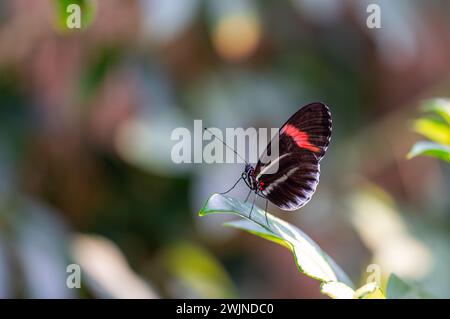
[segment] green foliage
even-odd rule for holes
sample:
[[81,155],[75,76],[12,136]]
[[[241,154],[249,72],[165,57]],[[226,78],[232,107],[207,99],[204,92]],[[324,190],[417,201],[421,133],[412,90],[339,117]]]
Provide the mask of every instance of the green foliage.
[[324,282],[339,281],[351,286],[352,284],[348,277],[326,253],[322,251],[318,245],[298,228],[272,215],[268,214],[267,215],[270,226],[267,226],[264,211],[255,206],[252,213],[251,219],[248,218],[251,208],[251,203],[243,203],[235,199],[217,194],[213,194],[199,213],[200,217],[201,216],[217,213],[229,213],[237,215],[245,219],[226,223],[225,226],[241,229],[289,248],[293,254],[299,271],[313,278]]
[[67,20],[69,16],[70,12],[67,11],[67,7],[71,4],[76,4],[80,6],[81,14],[81,28],[83,29],[89,26],[92,22],[94,18],[96,9],[93,0],[56,0],[54,1],[57,12],[57,24],[58,28],[62,31],[68,31],[72,30],[67,27]]
[[437,119],[427,118],[422,118],[415,121],[414,127],[415,131],[421,134],[429,139],[441,144],[450,145],[450,126],[446,123],[442,121]]
[[325,282],[321,283],[320,290],[322,293],[334,299],[352,299],[355,293],[353,289],[346,285],[342,283],[338,282],[332,282],[334,281],[330,282]]
[[392,299],[417,299],[434,298],[431,295],[423,291],[416,286],[412,284],[406,282],[394,274],[390,275],[387,288],[387,298]]
[[375,282],[372,282],[367,284],[356,290],[353,296],[354,299],[385,299],[385,297],[381,289]]
[[121,60],[121,53],[119,49],[115,48],[105,48],[99,52],[97,56],[94,57],[92,62],[85,69],[82,73],[80,80],[80,98],[86,100],[86,101],[93,97],[100,87],[104,81],[108,73],[116,67]]
[[414,124],[414,130],[418,133],[430,139],[432,141],[420,141],[415,144],[407,155],[408,158],[412,158],[421,155],[431,156],[443,160],[450,162],[450,99],[437,98],[428,101],[423,104],[422,108],[425,112],[429,112],[433,117],[426,117],[416,120]]
[[427,112],[433,112],[437,114],[443,118],[449,125],[450,123],[450,100],[447,98],[435,98],[424,102],[422,106],[422,109]]
[[417,156],[422,155],[430,156],[450,162],[450,147],[446,145],[442,145],[434,142],[424,141],[420,141],[415,144],[412,148],[408,154],[409,159]]
[[244,219],[226,223],[225,226],[241,229],[258,236],[281,245],[289,249],[292,253],[299,271],[304,274],[321,282],[321,292],[333,298],[352,298],[354,294],[353,285],[348,277],[336,263],[310,238],[306,234],[296,227],[270,214],[267,214],[269,225],[267,225],[264,211],[257,207],[253,208],[251,219],[249,216],[251,208],[251,204],[242,202],[236,199],[217,194],[213,194],[208,200],[199,213],[200,216],[221,213],[238,215]]
[[166,268],[174,279],[174,285],[182,287],[181,291],[189,291],[189,295],[201,298],[231,298],[236,297],[235,288],[230,278],[219,262],[210,254],[199,246],[191,243],[184,242],[171,245],[164,253],[164,260]]
[[267,224],[264,211],[255,206],[250,218],[251,204],[242,202],[236,199],[218,194],[213,194],[207,201],[198,216],[205,216],[213,214],[230,214],[237,215],[243,219],[225,223],[225,226],[237,228],[286,247],[292,252],[298,270],[302,273],[321,282],[320,289],[323,294],[335,299],[386,299],[386,295],[388,299],[413,298],[428,298],[431,296],[415,286],[405,282],[394,274],[390,276],[386,294],[376,282],[370,282],[355,290],[351,281],[343,271],[314,241],[298,228],[270,214],[267,214],[269,224]]

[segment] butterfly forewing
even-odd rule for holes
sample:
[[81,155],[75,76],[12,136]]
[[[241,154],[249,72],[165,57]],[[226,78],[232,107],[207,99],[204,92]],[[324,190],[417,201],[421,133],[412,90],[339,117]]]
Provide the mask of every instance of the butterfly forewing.
[[[280,129],[278,135],[274,137],[256,165],[254,175],[259,185],[261,185],[260,192],[263,196],[282,209],[287,210],[296,210],[307,203],[317,188],[320,172],[320,161],[324,155],[329,143],[331,134],[331,115],[327,106],[321,103],[313,103],[305,106],[295,113]],[[278,148],[278,154],[272,158],[270,150]]]
[[308,150],[314,153],[320,161],[324,155],[330,141],[332,125],[331,114],[328,107],[324,104],[315,102],[307,105],[303,107],[292,116],[280,129],[280,134],[289,137],[291,142],[295,142],[296,146],[302,149]]

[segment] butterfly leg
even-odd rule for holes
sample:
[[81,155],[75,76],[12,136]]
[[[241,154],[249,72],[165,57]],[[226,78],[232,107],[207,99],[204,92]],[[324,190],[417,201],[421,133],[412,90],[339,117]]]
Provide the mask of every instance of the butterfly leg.
[[256,191],[255,194],[251,208],[251,210],[249,214],[249,219],[251,219],[251,216],[254,206],[257,196],[258,195]]
[[271,229],[267,215],[268,204],[268,200],[266,198],[265,211],[265,215],[266,223],[270,230],[270,227]]
[[240,177],[230,189],[225,192],[220,193],[220,195],[224,195],[228,193],[235,188],[238,183],[242,180],[242,177]]
[[246,203],[248,200],[252,190],[250,189],[246,197],[244,202]]

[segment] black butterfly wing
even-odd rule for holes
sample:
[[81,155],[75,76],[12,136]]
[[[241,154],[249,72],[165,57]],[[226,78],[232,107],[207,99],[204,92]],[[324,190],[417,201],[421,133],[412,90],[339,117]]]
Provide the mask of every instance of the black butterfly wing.
[[300,151],[301,152],[291,153],[281,158],[278,172],[274,174],[262,174],[258,179],[259,182],[263,182],[260,193],[274,204],[284,210],[296,210],[305,205],[310,200],[318,185],[320,172],[320,166],[317,157],[310,152]]
[[[274,204],[284,210],[296,210],[303,206],[310,200],[318,185],[320,172],[320,161],[323,157],[330,142],[332,124],[330,111],[326,105],[321,103],[312,103],[303,107],[292,116],[280,129],[277,135],[272,140],[256,165],[254,175],[260,186],[260,193]],[[271,160],[269,156],[271,148],[275,149],[278,145],[278,156]]]

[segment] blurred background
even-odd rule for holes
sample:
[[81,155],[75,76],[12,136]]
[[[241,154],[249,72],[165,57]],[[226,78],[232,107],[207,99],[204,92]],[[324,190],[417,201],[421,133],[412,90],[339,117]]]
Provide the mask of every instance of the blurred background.
[[[406,160],[407,152],[418,138],[410,125],[420,114],[418,107],[422,99],[450,95],[450,3],[446,1],[385,1],[309,0],[274,1],[226,0],[142,0],[126,1],[14,0],[0,2],[0,298],[179,298],[322,298],[318,283],[298,272],[289,250],[239,231],[221,227],[226,216],[197,217],[197,212],[212,193],[227,190],[239,176],[244,166],[237,164],[174,164],[169,155],[175,142],[170,139],[172,130],[178,127],[193,129],[193,119],[202,119],[205,126],[226,127],[278,127],[302,105],[315,101],[327,102],[333,113],[332,143],[322,165],[321,183],[311,202],[298,213],[284,213],[271,207],[272,213],[296,225],[312,237],[348,273],[357,286],[365,282],[371,264],[379,264],[383,282],[393,272],[438,297],[450,298],[450,175],[448,163],[425,157]],[[80,3],[82,10],[82,29],[69,30],[65,26],[67,4]],[[372,2],[381,6],[381,29],[368,29],[366,7]],[[66,286],[67,266],[73,263],[81,266],[81,289],[70,289]],[[247,192],[244,187],[235,189],[231,195],[243,199]]]

